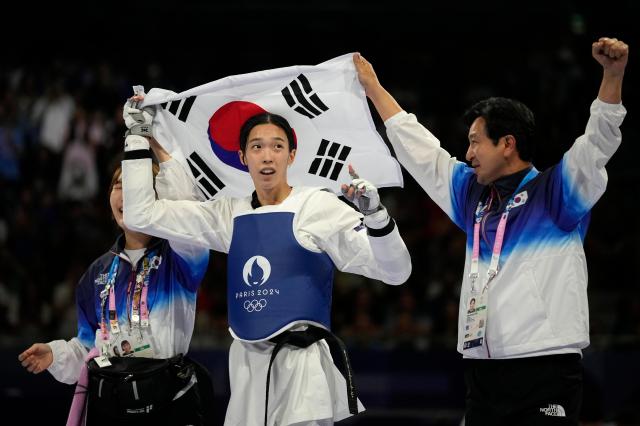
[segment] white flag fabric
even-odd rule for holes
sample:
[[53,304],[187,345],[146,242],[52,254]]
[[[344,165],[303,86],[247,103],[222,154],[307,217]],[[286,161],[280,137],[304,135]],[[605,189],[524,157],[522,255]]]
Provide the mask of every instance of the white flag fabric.
[[340,195],[340,184],[351,182],[347,167],[351,163],[360,176],[379,187],[403,186],[400,164],[393,158],[374,125],[362,86],[359,82],[350,53],[313,66],[293,66],[227,77],[178,93],[154,87],[146,95],[142,106],[158,105],[152,132],[160,144],[175,158],[191,171],[204,199],[211,199],[223,195],[242,197],[251,193],[254,188],[247,168],[240,163],[238,154],[240,126],[251,116],[261,112],[280,114],[288,120],[296,135],[297,151],[295,160],[288,170],[288,180],[291,185],[323,186]]

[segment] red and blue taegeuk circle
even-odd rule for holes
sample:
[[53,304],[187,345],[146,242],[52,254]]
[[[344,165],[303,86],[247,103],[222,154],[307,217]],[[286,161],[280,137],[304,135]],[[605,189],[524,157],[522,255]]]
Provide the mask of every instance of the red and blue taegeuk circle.
[[[211,147],[214,153],[221,161],[230,166],[243,171],[248,172],[247,167],[241,163],[238,153],[240,149],[240,131],[242,126],[246,120],[255,115],[267,112],[267,111],[255,103],[244,101],[233,101],[225,104],[215,111],[209,120],[208,135]],[[294,146],[296,146],[296,138],[294,132]]]

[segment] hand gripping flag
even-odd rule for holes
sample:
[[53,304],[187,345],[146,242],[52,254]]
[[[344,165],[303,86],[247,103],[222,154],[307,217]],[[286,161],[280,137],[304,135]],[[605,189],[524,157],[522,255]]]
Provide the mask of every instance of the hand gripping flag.
[[352,164],[361,176],[379,187],[403,186],[400,166],[392,156],[374,125],[362,86],[358,80],[351,53],[313,66],[293,66],[227,77],[178,93],[158,88],[150,89],[141,106],[157,105],[153,131],[156,139],[170,154],[190,170],[203,198],[210,199],[225,195],[240,197],[250,194],[254,188],[247,168],[241,164],[238,156],[240,128],[246,119],[258,113],[267,112],[283,115],[294,129],[297,151],[295,161],[287,172],[290,185],[319,186],[328,188],[340,195],[340,183],[349,183],[348,164]]

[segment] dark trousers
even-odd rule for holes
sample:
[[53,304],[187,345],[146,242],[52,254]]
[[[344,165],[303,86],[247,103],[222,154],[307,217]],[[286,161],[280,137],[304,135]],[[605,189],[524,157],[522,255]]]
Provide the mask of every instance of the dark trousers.
[[174,426],[194,425],[197,426],[204,425],[204,418],[201,405],[198,386],[194,385],[186,393],[172,403],[165,409],[158,411],[152,415],[146,416],[139,418],[124,419],[116,416],[112,416],[107,412],[98,412],[89,408],[87,418],[87,426],[157,426],[161,425]]
[[529,426],[566,425],[577,426],[582,396],[582,366],[580,354],[562,354],[558,355],[513,359],[464,360],[465,372],[465,380],[467,388],[465,422],[465,426]]

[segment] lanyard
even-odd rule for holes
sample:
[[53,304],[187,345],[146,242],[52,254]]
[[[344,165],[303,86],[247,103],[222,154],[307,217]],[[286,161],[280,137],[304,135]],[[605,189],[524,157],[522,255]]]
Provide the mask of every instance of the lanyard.
[[155,255],[155,250],[143,258],[143,265],[142,270],[136,275],[132,301],[129,305],[131,294],[131,282],[127,291],[127,305],[132,307],[129,311],[129,318],[130,322],[139,327],[147,327],[149,324],[149,315],[147,299],[150,274],[150,269],[156,269],[159,264]]
[[108,333],[105,318],[105,308],[107,297],[109,300],[109,320],[112,333],[117,334],[119,331],[115,302],[115,282],[120,258],[116,255],[113,260],[108,273],[107,282],[104,289],[100,292],[101,302],[101,322],[100,324],[102,337],[103,341],[108,339]]
[[[511,209],[517,205],[521,204],[519,200],[515,200],[519,190],[528,182],[536,176],[539,172],[533,167],[522,180],[510,198],[504,211],[501,216],[496,232],[490,265],[487,271],[487,280],[483,290],[488,286],[490,281],[497,275],[499,266],[499,260],[506,230],[507,219]],[[473,243],[470,274],[472,292],[475,292],[475,283],[479,275],[479,252],[480,240],[479,236],[480,232],[481,222],[491,203],[491,201],[485,204],[480,200],[475,213],[475,219],[473,235]]]
[[[154,250],[144,257],[142,270],[137,274],[135,280],[136,284],[134,292],[134,302],[131,306],[131,314],[130,322],[139,323],[139,326],[145,327],[149,325],[149,313],[147,300],[150,271],[152,269],[156,269],[159,263],[156,259]],[[100,292],[101,304],[101,320],[100,327],[103,340],[108,340],[109,333],[108,332],[105,317],[105,308],[108,300],[108,313],[110,329],[112,334],[117,334],[120,332],[117,316],[115,294],[115,282],[120,261],[120,255],[115,255],[108,273],[107,282],[104,289]],[[127,300],[127,306],[129,306],[130,289],[131,283],[129,285]]]

